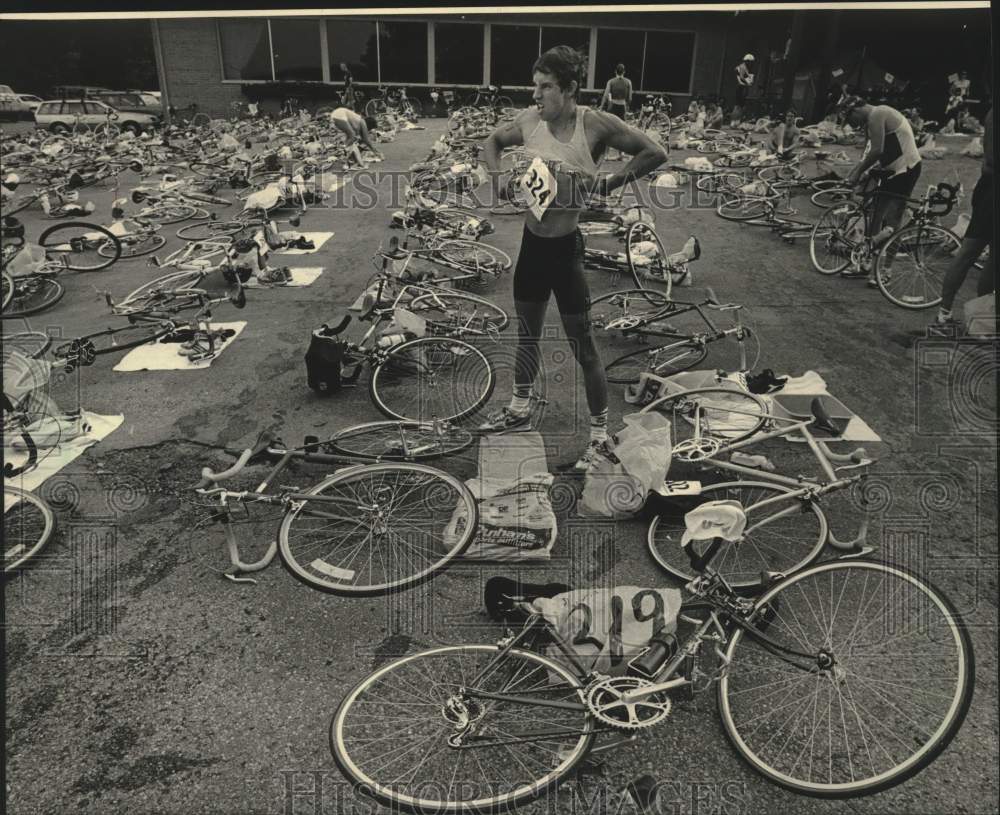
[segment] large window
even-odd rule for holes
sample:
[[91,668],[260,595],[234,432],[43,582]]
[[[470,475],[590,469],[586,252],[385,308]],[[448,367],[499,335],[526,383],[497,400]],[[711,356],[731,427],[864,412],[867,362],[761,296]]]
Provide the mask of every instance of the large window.
[[221,44],[224,80],[271,80],[271,59],[267,25],[266,20],[228,20],[219,23],[219,32]]
[[427,23],[421,22],[379,21],[378,28],[379,32],[381,75],[382,82],[403,83],[427,83]]
[[689,92],[694,53],[695,36],[693,32],[649,31],[647,35],[644,67],[641,86],[643,90],[685,94]]
[[492,24],[491,29],[491,61],[490,76],[492,84],[502,86],[530,86],[532,82],[532,66],[539,53],[539,26],[517,26]]
[[642,68],[642,59],[645,36],[645,32],[641,30],[615,29],[598,29],[596,64],[594,81],[596,87],[601,88],[615,75],[615,66],[620,63],[625,66],[625,76],[632,81],[633,89],[639,91]]
[[541,48],[542,52],[559,45],[568,45],[585,55],[589,52],[590,34],[590,28],[568,27],[558,27],[546,26],[542,28],[541,41]]
[[306,19],[274,19],[270,21],[271,31],[271,44],[274,62],[274,79],[279,80],[310,81],[322,81],[322,63],[318,21]]
[[376,23],[372,20],[356,20],[335,19],[326,21],[331,82],[343,82],[344,74],[339,65],[345,64],[356,82],[377,82],[378,76]]
[[483,28],[481,24],[447,23],[435,23],[435,81],[442,84],[461,84],[480,85],[483,80]]

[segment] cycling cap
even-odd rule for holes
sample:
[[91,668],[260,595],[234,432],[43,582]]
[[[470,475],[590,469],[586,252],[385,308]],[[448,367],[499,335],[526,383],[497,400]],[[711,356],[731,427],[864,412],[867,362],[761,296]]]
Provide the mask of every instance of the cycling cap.
[[755,61],[755,58],[753,54],[747,53],[749,54],[744,55],[743,60],[744,61]]

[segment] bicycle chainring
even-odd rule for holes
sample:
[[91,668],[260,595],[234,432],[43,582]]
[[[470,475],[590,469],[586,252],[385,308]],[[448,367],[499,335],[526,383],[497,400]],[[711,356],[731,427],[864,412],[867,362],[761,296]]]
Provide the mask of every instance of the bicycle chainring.
[[612,728],[631,731],[642,729],[658,724],[668,716],[672,707],[671,700],[662,693],[625,703],[621,702],[623,694],[652,686],[653,682],[637,677],[621,676],[602,679],[591,684],[586,690],[586,704],[594,718]]

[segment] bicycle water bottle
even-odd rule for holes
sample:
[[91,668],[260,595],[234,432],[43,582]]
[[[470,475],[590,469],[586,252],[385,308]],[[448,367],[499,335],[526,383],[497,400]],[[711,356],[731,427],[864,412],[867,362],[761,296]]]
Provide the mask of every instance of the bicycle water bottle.
[[398,333],[380,337],[377,343],[379,349],[385,350],[405,342],[407,338],[405,334]]

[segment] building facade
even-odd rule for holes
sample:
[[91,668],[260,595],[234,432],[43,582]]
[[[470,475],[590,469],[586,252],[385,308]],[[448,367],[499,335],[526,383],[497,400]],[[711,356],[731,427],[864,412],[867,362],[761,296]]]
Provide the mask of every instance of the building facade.
[[413,95],[426,97],[432,88],[463,90],[491,84],[499,86],[518,103],[527,103],[531,87],[531,65],[539,53],[557,44],[570,44],[588,55],[584,99],[598,95],[621,61],[637,93],[669,94],[683,105],[694,95],[734,95],[733,67],[746,50],[756,47],[765,57],[784,36],[790,14],[756,15],[754,27],[733,12],[500,15],[407,15],[375,17],[319,16],[161,19],[151,22],[161,86],[172,106],[182,108],[194,103],[209,115],[225,115],[233,101],[260,100],[266,106],[290,94],[320,104],[333,98],[343,79],[342,63],[364,90],[382,85],[406,85]]

